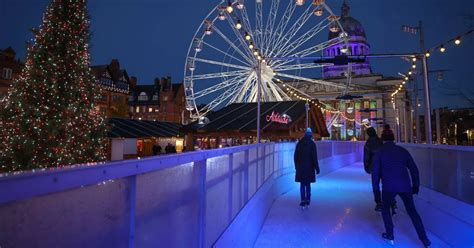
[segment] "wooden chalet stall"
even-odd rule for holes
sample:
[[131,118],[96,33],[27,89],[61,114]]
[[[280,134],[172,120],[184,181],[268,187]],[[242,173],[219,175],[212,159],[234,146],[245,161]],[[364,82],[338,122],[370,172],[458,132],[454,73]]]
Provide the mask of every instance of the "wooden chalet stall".
[[[257,123],[257,103],[234,103],[204,117],[183,127],[182,130],[186,135],[186,146],[188,150],[199,149],[208,149],[252,143],[256,143]],[[297,140],[303,136],[306,128],[306,124],[305,101],[288,101],[284,102],[266,102],[261,104],[261,113],[260,117],[261,127],[261,142]],[[309,126],[313,131],[313,138],[318,139],[329,136],[325,123],[323,115],[320,108],[310,107],[308,114],[309,116]]]
[[184,136],[181,134],[180,129],[183,125],[176,123],[143,120],[116,118],[110,118],[108,121],[109,129],[108,136],[110,140],[109,156],[110,160],[121,160],[125,159],[149,156],[153,156],[152,148],[156,141],[162,147],[162,153],[165,153],[165,148],[168,143],[176,147],[177,152],[182,152],[184,145]]

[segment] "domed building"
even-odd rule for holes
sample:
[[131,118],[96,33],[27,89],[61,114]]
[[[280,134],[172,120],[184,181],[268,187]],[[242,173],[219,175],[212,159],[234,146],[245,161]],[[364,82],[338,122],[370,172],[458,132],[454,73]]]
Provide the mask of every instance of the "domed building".
[[[302,81],[288,84],[310,96],[321,101],[332,110],[324,112],[327,128],[330,134],[330,139],[337,140],[365,140],[365,131],[367,127],[372,126],[380,133],[384,124],[388,124],[394,128],[397,140],[405,141],[412,137],[414,117],[411,109],[413,105],[408,104],[405,91],[395,97],[397,109],[393,109],[390,94],[401,82],[404,78],[383,75],[373,71],[369,61],[365,60],[364,62],[352,63],[349,69],[347,65],[332,65],[323,67],[321,77],[316,79],[344,85],[350,80],[351,88],[344,93],[337,87]],[[334,44],[323,50],[323,56],[331,57],[342,55],[342,49],[347,49],[347,55],[369,55],[371,47],[367,40],[366,31],[360,21],[350,16],[350,8],[348,2],[344,1],[342,5],[339,21],[345,33],[349,36],[348,44]],[[341,30],[334,32],[329,31],[328,41],[343,35]],[[341,98],[341,94],[347,94],[350,98]],[[347,77],[350,70],[351,78]]]
[[[339,20],[346,34],[350,37],[347,49],[347,55],[368,55],[370,50],[370,46],[367,41],[365,31],[361,23],[356,19],[349,15],[350,9],[349,5],[344,0],[341,10],[341,19]],[[347,65],[343,66],[327,66],[323,68],[323,79],[345,76],[345,72],[347,72]],[[372,74],[372,70],[368,61],[365,62],[352,64],[351,68],[353,75],[367,75]],[[338,44],[329,47],[323,51],[325,56],[335,56],[342,55],[341,49],[346,48],[346,44]],[[328,41],[334,39],[340,36],[342,31],[340,29],[337,33],[329,31]]]

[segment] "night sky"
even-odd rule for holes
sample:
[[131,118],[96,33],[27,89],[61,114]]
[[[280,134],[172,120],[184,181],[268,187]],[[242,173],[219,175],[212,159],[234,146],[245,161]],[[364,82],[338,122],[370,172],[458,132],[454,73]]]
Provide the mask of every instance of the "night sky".
[[[92,29],[92,56],[94,65],[108,64],[112,58],[117,58],[130,75],[138,76],[139,84],[151,84],[154,78],[170,75],[175,83],[182,81],[184,64],[188,46],[198,26],[208,12],[221,1],[187,0],[95,0],[89,1]],[[433,47],[465,31],[474,28],[474,0],[455,0],[451,1],[433,0],[404,0],[392,1],[370,0],[348,0],[351,10],[350,15],[360,21],[363,25],[373,53],[392,53],[420,51],[418,36],[401,32],[401,25],[416,26],[420,19],[424,22],[427,47]],[[463,39],[460,46],[448,45],[446,54],[440,55],[438,51],[432,55],[429,62],[430,70],[447,69],[443,81],[438,81],[436,73],[431,75],[432,107],[474,107],[474,34]],[[48,0],[0,0],[0,48],[13,47],[22,59],[25,53],[25,45],[32,37],[30,29],[39,25]],[[388,76],[394,76],[399,72],[406,72],[410,64],[400,59],[371,60],[373,71]],[[327,0],[328,5],[339,15],[342,0]],[[245,1],[253,4],[254,0]]]

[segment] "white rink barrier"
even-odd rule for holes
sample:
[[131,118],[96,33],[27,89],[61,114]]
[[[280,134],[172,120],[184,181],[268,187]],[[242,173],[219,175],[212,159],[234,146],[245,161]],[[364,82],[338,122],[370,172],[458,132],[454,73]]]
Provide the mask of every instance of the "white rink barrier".
[[474,147],[459,146],[437,145],[409,144],[399,144],[408,150],[413,157],[420,171],[420,180],[422,185],[469,204],[474,205]]
[[[278,178],[290,175],[294,172],[293,155],[295,143],[265,143],[265,144],[241,146],[132,160],[106,163],[92,166],[73,166],[61,169],[23,173],[19,175],[0,177],[0,247],[200,247],[210,247],[216,242],[236,216],[263,185],[273,181]],[[350,154],[360,149],[364,143],[356,142],[318,142],[318,150],[323,174],[338,168],[336,164],[323,162],[326,157],[337,163],[339,155]],[[261,223],[262,224],[268,210],[263,209]],[[261,226],[256,225],[255,239]]]

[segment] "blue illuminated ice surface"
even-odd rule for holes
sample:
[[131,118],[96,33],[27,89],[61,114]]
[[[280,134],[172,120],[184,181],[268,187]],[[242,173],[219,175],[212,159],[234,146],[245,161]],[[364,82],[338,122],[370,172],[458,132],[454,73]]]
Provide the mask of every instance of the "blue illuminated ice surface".
[[[302,211],[299,206],[299,187],[296,183],[293,189],[277,199],[269,213],[254,247],[392,247],[381,238],[381,234],[384,230],[382,218],[380,214],[374,211],[375,206],[371,186],[370,176],[364,172],[361,163],[351,166],[345,167],[334,172],[318,178],[316,183],[312,185],[312,201],[309,209]],[[393,218],[395,227],[395,247],[423,247],[407,214],[403,211],[404,207],[401,199],[397,197],[399,211]],[[432,247],[451,247],[428,230],[428,235],[432,242]],[[417,209],[423,219],[428,218],[421,209]]]

